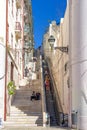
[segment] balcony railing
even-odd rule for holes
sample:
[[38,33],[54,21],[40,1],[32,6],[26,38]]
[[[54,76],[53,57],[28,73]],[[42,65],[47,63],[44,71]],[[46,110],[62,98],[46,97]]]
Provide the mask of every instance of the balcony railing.
[[7,46],[8,53],[10,53],[14,58],[15,61],[16,50],[14,49],[12,49],[14,48],[10,45]]
[[16,8],[19,9],[21,8],[21,0],[16,0]]
[[15,36],[17,41],[19,41],[17,40],[21,38],[21,26],[20,22],[16,22],[15,27]]
[[15,29],[17,31],[21,31],[21,26],[20,22],[16,22]]

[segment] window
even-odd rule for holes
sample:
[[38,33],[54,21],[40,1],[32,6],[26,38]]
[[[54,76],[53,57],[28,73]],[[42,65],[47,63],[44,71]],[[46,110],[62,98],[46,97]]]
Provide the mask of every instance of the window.
[[65,66],[65,73],[68,69],[68,62],[66,62],[64,68]]
[[18,19],[18,10],[16,13],[16,22]]
[[9,44],[9,25],[8,23],[7,34],[7,41]]
[[69,89],[70,86],[70,78],[68,76],[67,81],[67,85]]
[[12,0],[12,16],[14,16],[14,0]]
[[13,50],[13,35],[11,33],[11,44]]
[[8,0],[9,4],[10,6],[10,0]]

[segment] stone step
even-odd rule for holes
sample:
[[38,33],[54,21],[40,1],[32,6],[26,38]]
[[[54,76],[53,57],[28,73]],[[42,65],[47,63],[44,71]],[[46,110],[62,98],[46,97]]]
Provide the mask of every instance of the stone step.
[[[12,103],[13,106],[16,106],[16,107],[21,105],[21,106],[25,106],[25,105],[23,105],[23,104],[26,104],[26,106],[29,106],[27,104],[31,104],[32,106],[34,105],[35,106],[36,105],[38,107],[39,105],[41,105],[41,99],[40,100],[32,100],[31,102],[30,97],[28,97],[24,99],[20,99],[20,100],[14,100],[14,102]],[[22,103],[24,103],[22,104]],[[21,104],[19,105],[19,104]]]
[[12,126],[9,127],[8,125],[5,129],[4,127],[3,130],[76,130],[71,128],[66,128],[56,127],[58,126],[54,127],[44,127],[38,126],[38,127],[23,125],[25,126],[16,126],[10,127]]
[[[30,91],[32,87],[36,88],[34,87],[41,89],[41,82],[39,82],[36,84],[32,82],[30,83],[25,86],[21,86],[19,90],[25,90],[27,89],[25,88],[29,88]],[[22,88],[23,88],[24,89],[22,89]]]
[[19,99],[29,97],[33,94],[32,93],[28,94],[30,93],[26,94],[19,94],[15,96],[15,101],[17,98],[21,98]]
[[15,100],[19,98],[21,99],[29,97],[32,95],[32,92],[28,93],[24,93],[26,94],[22,93],[17,94],[14,96]]
[[27,119],[28,118],[8,118],[6,122],[13,122],[17,123],[15,122],[19,123],[17,122],[24,123],[36,123],[34,122],[42,123],[42,119],[37,118],[37,119],[32,118],[34,119],[31,118]]
[[[35,113],[38,114],[42,112],[41,106],[38,106],[36,109],[33,105],[30,104],[31,106],[21,106],[19,105],[19,106],[17,106],[17,108],[14,108],[13,109],[11,107],[10,112],[16,113],[15,112],[23,111],[23,112],[30,112],[31,113],[32,112],[32,113]],[[33,109],[36,110],[36,111],[32,111]],[[39,109],[39,111],[37,111],[37,109]],[[31,111],[30,111],[31,110]]]
[[23,105],[24,107],[26,103],[26,106],[29,106],[29,103],[31,107],[31,103],[29,101],[30,99],[25,100],[27,99],[23,100],[25,99],[20,100],[22,99],[19,100],[18,98],[18,100],[13,102],[13,105],[18,106],[16,107],[21,106]]
[[36,117],[42,118],[42,115],[38,115],[34,116],[36,115],[24,114],[26,113],[20,114],[16,114],[12,113],[14,114],[10,114],[10,117],[17,118],[19,116],[21,118],[26,118],[24,117],[29,118],[33,117],[31,118],[38,118]]
[[[20,90],[20,92],[16,92],[15,97],[15,98],[18,97],[22,97],[31,96],[33,91],[34,90],[27,92],[24,91],[24,93],[22,89],[22,93]],[[34,89],[35,92],[39,92],[38,91],[37,87],[36,90]],[[40,90],[39,91],[40,93]]]
[[[24,98],[24,100],[30,99],[30,98],[32,94],[28,95],[30,94],[26,95],[22,95],[18,96],[20,95],[16,96],[15,95],[14,101],[17,101],[18,99],[23,100]],[[34,101],[38,101],[40,100],[36,100]],[[30,101],[31,100],[29,100],[29,101]]]
[[23,98],[16,98],[16,100],[13,100],[15,101],[11,104],[16,106],[15,103],[19,102],[20,103],[21,101],[22,104],[26,102],[32,103],[31,102],[31,101],[30,97],[23,97],[25,98],[21,97]]
[[[40,100],[34,100],[33,98],[32,101],[31,101],[30,97],[27,97],[25,99],[18,99],[13,101],[14,101],[12,105],[15,105],[16,106],[15,104],[16,102],[19,102],[19,103],[23,100],[22,104],[25,103],[25,101],[28,101],[28,102],[33,104],[35,103],[35,104],[37,104],[41,102],[41,99]],[[20,102],[19,101],[20,101]]]
[[6,126],[16,126],[14,125],[18,126],[22,125],[22,124],[30,126],[38,126],[38,125],[42,126],[43,122],[43,118],[40,112],[40,115],[36,115],[36,116],[34,115],[38,113],[31,113],[32,115],[33,116],[29,115],[31,116],[26,115],[22,115],[18,114],[20,115],[16,114],[14,114],[14,113],[9,116],[11,117],[7,117],[7,121],[3,124]]
[[32,90],[31,92],[18,92],[15,96],[15,97],[26,96],[31,95],[32,94]]
[[32,106],[30,107],[25,108],[27,109],[21,108],[21,106],[19,106],[18,110],[12,109],[10,109],[10,113],[15,113],[20,112],[29,113],[36,114],[40,114],[42,111],[40,108],[39,111],[31,111],[29,110],[33,109],[37,110],[37,108],[32,108]]
[[[22,90],[20,88],[15,91],[17,92],[27,92],[32,91],[30,90],[27,91],[26,89]],[[23,87],[26,88],[26,86]]]
[[[19,89],[15,92],[20,93],[20,92],[27,92],[28,93],[28,92],[32,92],[31,88],[32,89],[32,87],[36,87],[37,88],[40,87],[40,85],[34,86],[33,85],[30,85],[30,86],[32,86],[32,87],[29,87],[29,85],[27,85],[27,86],[23,87],[20,88],[20,89]],[[28,90],[26,88],[29,88]],[[22,90],[21,88],[23,88]],[[25,89],[24,89],[25,88]]]
[[[13,109],[9,112],[11,113],[9,114],[14,116],[18,114],[19,115],[26,115],[37,116],[41,116],[42,114],[42,110],[40,108],[39,110],[35,108],[33,108],[32,107],[28,109],[20,109],[16,110],[14,109],[13,111]],[[35,109],[35,112],[34,110]]]
[[10,112],[10,116],[15,115],[13,116],[18,115],[23,115],[21,116],[25,115],[36,116],[42,116],[42,113],[38,114],[35,113],[35,114],[28,112],[13,112],[15,113]]
[[31,126],[35,124],[38,125],[42,126],[43,122],[42,124],[42,120],[41,122],[39,121],[35,121],[37,122],[33,121],[34,122],[29,121],[12,121],[14,122],[10,121],[5,121],[7,122],[3,124],[6,126],[7,125],[11,126],[12,125],[19,125],[26,124],[30,124]]
[[13,115],[18,115],[16,114],[24,115],[37,116],[41,116],[42,114],[42,110],[39,114],[39,112],[33,112],[27,111],[23,110],[25,111],[20,111],[10,112],[10,116]]
[[[35,115],[39,115],[43,112],[42,111],[40,108],[39,110],[36,108],[32,108],[32,107],[29,109],[21,109],[16,111],[12,110],[11,109],[10,114],[13,113],[25,113]],[[33,110],[34,110],[34,111],[33,112]]]
[[32,91],[28,90],[29,91],[24,91],[22,90],[17,92],[16,90],[16,96],[18,96],[25,95],[23,96],[30,94],[32,94]]
[[34,120],[39,119],[43,119],[43,117],[41,116],[30,116],[25,115],[21,116],[11,116],[9,117],[8,115],[7,120],[14,119],[14,120],[17,119],[22,119],[22,120],[26,118],[27,119],[33,120],[34,118]]
[[[36,108],[32,106],[29,105],[28,107],[30,108],[22,109],[24,108],[19,108],[20,110],[24,112],[29,112],[27,111],[32,112],[42,112],[41,106],[39,106]],[[18,112],[16,111],[11,110],[11,114],[12,113]],[[22,107],[20,105],[17,107]]]
[[11,123],[16,124],[41,124],[42,126],[43,122],[42,120],[8,120],[7,119],[6,124],[8,123],[9,124],[13,124]]
[[[31,106],[30,110],[25,110],[27,111],[23,110],[21,110],[25,113],[28,113],[28,111],[31,112],[42,112],[42,110],[38,108],[32,108]],[[9,113],[19,113],[17,111],[13,112],[12,111]]]
[[[21,115],[26,115],[37,116],[41,116],[43,114],[31,114],[34,112],[32,111],[31,110],[32,113],[29,112],[31,111],[28,112],[29,111],[23,111],[23,113],[21,112],[13,112],[15,113],[11,112],[10,111],[10,116],[13,115],[18,115],[16,114]],[[39,112],[38,110],[37,112]],[[41,112],[42,112],[42,111],[41,110]]]
[[25,98],[21,97],[23,98],[15,98],[18,100],[14,100],[13,104],[12,104],[13,106],[14,102],[17,103],[15,102],[20,102],[24,103],[26,101],[30,102],[30,100],[31,102],[30,97],[23,97]]
[[[20,107],[25,106],[25,108],[27,104],[27,108],[25,110],[30,110],[32,108],[37,110],[37,108],[41,108],[41,106],[37,106],[36,109],[32,103],[31,104],[28,102],[14,102],[14,106],[15,105],[20,109]],[[24,110],[23,108],[20,110]],[[38,102],[38,104],[39,104],[39,103]]]
[[15,99],[17,97],[24,97],[32,95],[32,92],[28,93],[19,93],[15,95]]
[[17,116],[15,115],[20,116],[43,116],[40,114],[35,114],[37,115],[33,114],[29,113],[30,112],[20,113],[16,112],[14,113],[10,113],[10,116]]
[[29,123],[31,124],[27,123],[22,123],[24,122],[20,123],[11,122],[8,122],[4,123],[4,126],[7,127],[32,127],[30,126],[35,127],[44,125],[41,123],[40,124],[38,123],[39,124],[31,123],[33,124]]

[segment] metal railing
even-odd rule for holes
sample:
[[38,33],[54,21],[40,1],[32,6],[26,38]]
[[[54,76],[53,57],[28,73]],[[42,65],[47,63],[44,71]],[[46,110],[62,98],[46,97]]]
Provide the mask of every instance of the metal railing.
[[43,127],[45,127],[49,125],[50,125],[50,119],[49,121],[50,117],[49,119],[46,107],[46,98],[45,94],[46,96],[45,91],[44,82],[43,78],[44,80],[43,73],[42,60],[42,56],[40,56],[40,62],[41,72],[41,76],[42,86],[41,84],[42,88],[42,104],[43,118]]
[[15,30],[17,31],[21,31],[21,26],[20,22],[16,22],[15,25]]

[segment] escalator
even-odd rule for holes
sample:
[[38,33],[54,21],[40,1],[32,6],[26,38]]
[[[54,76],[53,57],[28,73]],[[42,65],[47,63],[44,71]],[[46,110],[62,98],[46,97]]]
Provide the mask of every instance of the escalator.
[[[51,71],[51,66],[50,68],[51,63],[48,62],[50,61],[47,61],[46,66],[47,66],[46,70],[48,73],[50,81],[50,86],[49,84],[50,87],[48,88],[50,89],[45,89],[46,93],[46,98],[47,110],[50,115],[50,124],[51,126],[55,126],[68,127],[68,114],[67,113],[63,113],[63,109],[61,103],[59,95],[55,85],[54,79]],[[44,87],[46,88],[46,86]]]
[[55,107],[54,109],[55,105],[54,102],[51,91],[49,93],[47,90],[46,95],[46,102],[47,110],[50,116],[50,126],[57,126],[57,120],[55,111]]
[[[44,87],[45,87],[46,101],[47,113],[49,114],[50,120],[50,126],[58,126],[57,121],[56,113],[55,110],[55,106],[56,108],[53,96],[52,87],[51,89],[52,85],[51,83],[50,80],[47,86],[46,85],[45,83]],[[49,77],[49,81],[50,79],[50,76],[48,67],[45,63],[45,65],[43,65],[43,73],[44,77],[43,75],[44,79],[44,84],[46,81],[46,77]]]

